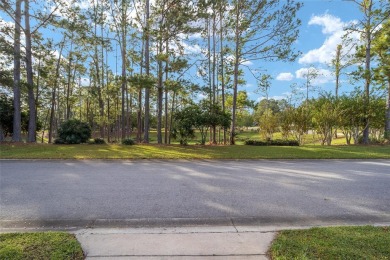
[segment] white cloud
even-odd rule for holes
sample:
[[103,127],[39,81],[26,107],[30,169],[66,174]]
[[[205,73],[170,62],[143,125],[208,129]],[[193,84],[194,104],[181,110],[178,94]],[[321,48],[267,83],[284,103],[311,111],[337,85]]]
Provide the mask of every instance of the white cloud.
[[184,42],[181,43],[184,49],[184,54],[197,54],[201,53],[202,49],[201,48],[198,44],[191,45]]
[[[325,64],[329,64],[335,56],[337,45],[341,44],[343,35],[345,34],[344,28],[348,25],[355,22],[354,21],[344,22],[339,18],[326,13],[322,15],[318,16],[313,16],[310,20],[308,24],[311,25],[318,25],[322,26],[322,33],[327,36],[323,44],[319,48],[313,49],[304,54],[299,60],[299,63],[303,64],[320,63]],[[350,34],[350,37],[355,40],[359,40],[359,36],[356,32]],[[348,50],[351,49],[349,45],[344,49]]]
[[312,16],[308,24],[311,25],[319,25],[323,27],[322,29],[322,33],[325,34],[332,34],[343,30],[345,24],[343,23],[339,17],[336,17],[326,13],[327,14],[325,14],[321,16]]
[[252,62],[248,60],[243,60],[241,64],[246,66],[250,66],[253,65],[253,62]]
[[288,72],[286,73],[279,73],[281,74],[277,75],[276,80],[283,81],[290,81],[294,79],[294,75],[292,73]]
[[80,84],[81,82],[81,86],[85,87],[90,86],[90,79],[85,77],[81,77]]
[[[279,100],[287,99],[288,97],[288,95],[276,95],[274,96],[269,96],[268,99]],[[260,98],[259,96],[256,100],[256,102],[261,102],[259,101],[263,100],[267,98],[262,96]]]
[[312,79],[312,84],[317,85],[319,85],[331,82],[335,79],[334,78],[331,71],[329,70],[320,68],[320,69],[315,68],[311,67],[307,67],[309,68],[302,68],[298,70],[295,72],[297,80],[298,79],[302,79],[306,80],[307,78],[308,73],[314,73],[318,75]]

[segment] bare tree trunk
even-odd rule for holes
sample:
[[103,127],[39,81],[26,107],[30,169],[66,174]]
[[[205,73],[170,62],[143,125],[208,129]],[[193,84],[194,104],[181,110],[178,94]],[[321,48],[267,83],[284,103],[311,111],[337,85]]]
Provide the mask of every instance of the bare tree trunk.
[[[164,138],[164,143],[167,144],[168,144],[168,89],[166,85],[165,87],[165,110],[164,108],[165,117]],[[167,58],[165,66],[165,80],[168,80],[169,66],[169,61]],[[169,51],[169,47],[168,40],[166,40],[166,52],[168,55]]]
[[[170,123],[170,127],[172,127],[173,121],[174,110],[175,106],[176,93],[175,89],[173,92],[172,101],[171,112]],[[170,144],[171,142],[171,135],[169,135],[168,143]]]
[[[223,40],[223,15],[222,6],[221,4],[220,15],[220,45],[221,51],[220,49],[221,61],[221,85],[222,105],[222,111],[225,112],[225,92],[224,65],[224,59]],[[223,130],[223,143],[226,144],[227,140],[226,131],[225,127]]]
[[[342,45],[340,44],[338,45],[337,46],[336,52],[335,67],[335,74],[336,78],[335,89],[335,95],[336,99],[338,99],[339,85],[340,78],[341,64],[341,53]],[[336,126],[334,133],[335,138],[339,137],[338,136],[337,133],[337,128]]]
[[[212,34],[213,46],[213,54],[212,73],[212,113],[215,113],[216,97],[216,85],[215,81],[216,67],[216,15],[214,10],[213,12],[213,24],[212,28],[213,32]],[[216,144],[216,128],[215,124],[212,128],[211,134],[212,134],[211,142],[214,144]],[[215,5],[214,3],[213,8],[215,11]]]
[[[121,46],[122,68],[122,83],[121,87],[122,101],[121,107],[122,111],[122,125],[121,123],[122,131],[121,136],[122,140],[126,138],[126,125],[127,119],[126,121],[125,100],[125,94],[127,89],[126,70],[127,65],[126,50],[126,36],[127,32],[126,27],[126,10],[124,1],[122,0],[122,6],[121,25],[122,35]],[[126,98],[127,100],[127,96],[126,94]]]
[[[364,101],[364,123],[365,127],[363,131],[363,144],[369,144],[369,115],[370,93],[371,70],[370,66],[371,56],[371,42],[372,38],[371,31],[371,15],[368,14],[366,23],[367,23],[365,35],[366,37],[365,60],[365,78]],[[371,14],[372,6],[373,2],[370,0],[366,3],[368,4],[367,9],[367,13]]]
[[389,77],[387,84],[388,82],[388,87],[386,105],[387,106],[386,113],[385,130],[385,138],[388,140],[390,140],[390,79]]
[[64,38],[62,42],[59,55],[56,66],[56,71],[54,85],[52,91],[51,107],[50,112],[49,134],[48,141],[50,143],[52,143],[53,135],[54,124],[55,112],[56,97],[56,93],[58,82],[60,68],[60,64],[65,41],[66,40],[66,36],[64,36]]
[[65,115],[66,120],[69,120],[70,116],[70,105],[69,100],[70,96],[71,76],[72,59],[73,43],[73,31],[72,33],[70,47],[68,62],[68,78],[67,82],[66,99],[66,117]]
[[25,45],[26,51],[26,67],[27,75],[28,97],[29,114],[28,133],[28,142],[36,142],[36,111],[34,91],[33,73],[32,64],[32,45],[31,40],[30,23],[29,4],[29,0],[25,0],[25,33],[26,47]]
[[[157,138],[158,144],[162,144],[162,114],[163,100],[162,102],[163,96],[163,74],[162,61],[158,59],[158,86],[157,91],[158,89],[157,105],[157,109],[158,113],[157,118]],[[157,54],[162,54],[163,49],[162,42],[162,38],[159,42],[159,53]]]
[[[142,87],[140,84],[139,88],[138,97],[138,102],[137,121],[137,140],[140,144],[142,141]],[[145,42],[143,38],[142,40],[141,55],[140,74],[141,75],[143,75],[144,57],[144,46]]]
[[236,114],[237,98],[237,94],[239,71],[239,65],[240,59],[239,55],[240,55],[239,51],[240,45],[239,20],[239,16],[240,14],[239,9],[239,5],[237,2],[236,6],[235,29],[235,51],[234,72],[233,93],[233,99],[232,118],[230,136],[230,144],[233,145],[235,144],[235,132]]
[[[150,67],[149,46],[149,0],[146,0],[146,11],[145,9],[146,17],[145,16],[146,24],[146,28],[144,33],[145,35],[145,65],[146,75],[149,76],[150,74]],[[150,102],[150,86],[147,86],[145,90],[145,106],[144,127],[144,141],[145,143],[149,143],[149,130]]]
[[15,5],[16,5],[15,12],[15,20],[14,43],[14,69],[13,73],[14,78],[13,91],[14,100],[13,101],[14,108],[13,121],[13,129],[12,142],[22,142],[21,135],[21,107],[20,98],[21,94],[20,89],[20,68],[21,50],[20,52],[21,45],[20,41],[21,35],[21,29],[20,25],[21,21],[21,4],[22,0],[16,0]]
[[[211,64],[211,44],[210,25],[210,20],[208,16],[206,19],[207,41],[207,55],[208,61],[207,59],[208,65],[208,75],[209,95],[209,100],[210,108],[211,108],[213,97],[212,80],[212,76],[211,71],[212,73]],[[210,130],[209,141],[212,142],[212,127],[210,127]],[[213,111],[208,111],[211,112]]]
[[41,58],[39,58],[38,62],[37,77],[35,97],[35,114],[38,115],[38,106],[39,94],[40,78],[41,61]]

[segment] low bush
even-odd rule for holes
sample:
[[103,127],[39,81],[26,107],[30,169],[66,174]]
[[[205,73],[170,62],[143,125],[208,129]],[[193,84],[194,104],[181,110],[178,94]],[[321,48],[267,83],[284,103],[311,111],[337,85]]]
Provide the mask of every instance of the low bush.
[[245,145],[262,146],[299,146],[299,142],[295,140],[269,140],[265,141],[255,140],[246,140],[245,143]]
[[134,145],[135,143],[136,142],[132,139],[129,138],[127,139],[122,140],[122,144],[125,145]]
[[54,140],[54,144],[65,144],[65,141],[59,138],[58,138]]
[[91,129],[88,124],[89,123],[82,122],[79,120],[75,119],[71,119],[62,123],[58,131],[58,137],[55,141],[54,143],[57,144],[75,144],[86,143],[89,139],[91,136]]
[[92,142],[89,143],[93,144],[106,144],[105,140],[101,138],[94,138]]

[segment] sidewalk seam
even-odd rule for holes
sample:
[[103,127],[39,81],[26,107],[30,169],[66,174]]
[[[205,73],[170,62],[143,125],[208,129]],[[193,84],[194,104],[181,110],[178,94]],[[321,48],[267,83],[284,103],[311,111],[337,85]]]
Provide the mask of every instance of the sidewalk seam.
[[236,231],[236,233],[239,233],[234,223],[233,218],[230,218],[232,225]]
[[169,256],[176,257],[198,257],[217,256],[224,256],[228,257],[235,256],[266,256],[266,254],[224,254],[226,255],[220,254],[211,254],[191,255],[187,255],[183,254],[185,255],[87,255],[85,256],[90,258],[93,257],[117,257],[171,257]]

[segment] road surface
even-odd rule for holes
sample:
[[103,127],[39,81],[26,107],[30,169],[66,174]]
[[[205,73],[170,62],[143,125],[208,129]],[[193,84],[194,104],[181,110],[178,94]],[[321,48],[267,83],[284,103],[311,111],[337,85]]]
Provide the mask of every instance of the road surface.
[[140,226],[207,225],[288,225],[353,224],[390,223],[390,160],[219,160],[213,161],[201,160],[189,161],[137,160],[133,161],[71,160],[0,160],[0,227],[6,228],[35,227],[109,227]]

